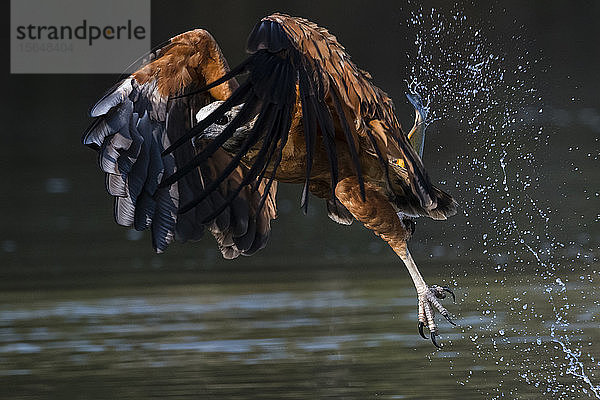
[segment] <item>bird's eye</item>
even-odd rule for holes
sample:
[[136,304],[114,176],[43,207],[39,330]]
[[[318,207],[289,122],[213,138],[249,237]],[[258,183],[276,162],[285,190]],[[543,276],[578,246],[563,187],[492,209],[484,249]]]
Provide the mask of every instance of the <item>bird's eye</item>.
[[221,116],[215,123],[215,124],[220,125],[226,125],[228,122],[228,118],[225,116]]

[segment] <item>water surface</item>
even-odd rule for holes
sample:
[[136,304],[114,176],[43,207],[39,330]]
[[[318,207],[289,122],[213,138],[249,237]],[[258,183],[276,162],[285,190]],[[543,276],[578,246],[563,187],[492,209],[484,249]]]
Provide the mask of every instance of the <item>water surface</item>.
[[[483,286],[477,277],[461,277],[457,304],[446,301],[460,326],[455,329],[438,317],[443,348],[438,350],[416,333],[416,303],[414,289],[404,271],[390,265],[365,271],[354,268],[320,273],[314,269],[296,273],[292,280],[288,274],[218,273],[190,280],[197,282],[205,277],[209,282],[184,284],[191,276],[183,273],[178,284],[163,284],[158,273],[156,282],[142,286],[126,277],[115,287],[49,289],[40,291],[7,291],[1,294],[0,327],[0,372],[2,379],[0,397],[16,399],[35,398],[151,398],[178,397],[261,399],[270,398],[304,399],[308,398],[479,399],[497,395],[520,399],[539,398],[540,388],[527,383],[520,375],[535,374],[549,365],[538,358],[564,356],[552,337],[519,335],[523,304],[536,305],[539,318],[526,321],[530,330],[544,330],[545,319],[552,317],[543,287],[513,285]],[[600,350],[586,347],[587,340],[598,341],[597,319],[599,309],[584,308],[577,316],[578,323],[567,327],[575,346],[582,346],[599,358]],[[573,289],[589,290],[590,281],[574,279]],[[562,373],[555,378],[571,386],[572,377]],[[499,299],[491,309],[481,306],[488,299]],[[577,398],[582,394],[573,393],[568,398]],[[521,358],[523,366],[514,365]],[[522,284],[529,278],[519,277]],[[521,293],[526,288],[526,299]]]

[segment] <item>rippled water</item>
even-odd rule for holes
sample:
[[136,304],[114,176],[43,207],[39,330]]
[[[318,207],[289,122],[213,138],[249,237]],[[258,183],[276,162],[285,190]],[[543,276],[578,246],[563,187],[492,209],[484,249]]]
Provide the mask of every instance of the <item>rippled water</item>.
[[[159,281],[144,288],[123,282],[119,288],[3,292],[0,314],[0,360],[2,379],[0,398],[116,398],[179,397],[264,399],[269,398],[305,398],[472,399],[489,398],[490,393],[518,399],[539,398],[540,389],[519,377],[547,367],[535,354],[547,354],[559,360],[564,356],[551,336],[522,336],[520,326],[527,323],[529,329],[543,329],[553,312],[547,305],[545,288],[528,285],[529,276],[501,285],[480,285],[472,277],[461,277],[457,305],[448,304],[460,326],[456,329],[439,320],[444,347],[437,351],[430,342],[420,338],[416,331],[416,306],[414,289],[402,270],[393,265],[364,271],[349,269],[321,274],[313,270],[298,274],[296,280],[282,279],[282,274],[247,275],[233,283],[229,274],[211,275],[211,282],[163,286]],[[576,314],[578,323],[566,326],[574,346],[581,346],[600,359],[600,350],[587,344],[600,339],[596,320],[600,307],[586,307]],[[573,277],[568,289],[584,293],[592,290],[594,282]],[[524,322],[519,316],[525,305],[536,306],[538,317]],[[482,300],[500,299],[491,310],[481,309]],[[561,372],[555,378],[569,387],[572,378]],[[526,361],[520,369],[507,361],[518,357]],[[587,301],[584,296],[571,303],[576,308]],[[568,398],[578,398],[582,393],[572,393]],[[424,271],[437,267],[424,265]]]

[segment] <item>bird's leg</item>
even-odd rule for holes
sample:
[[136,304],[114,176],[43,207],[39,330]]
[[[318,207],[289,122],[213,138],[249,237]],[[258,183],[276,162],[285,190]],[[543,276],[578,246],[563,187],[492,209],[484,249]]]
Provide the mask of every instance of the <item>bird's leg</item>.
[[432,342],[439,347],[435,339],[438,331],[434,318],[436,308],[453,325],[448,312],[438,300],[446,297],[446,292],[453,294],[450,289],[436,285],[428,287],[413,260],[407,248],[407,241],[411,235],[410,230],[398,216],[385,194],[377,186],[365,181],[365,202],[361,197],[357,177],[349,177],[340,181],[336,187],[336,195],[341,203],[348,209],[352,215],[388,243],[405,264],[416,288],[418,299],[418,325],[419,333],[426,339],[422,328],[426,326],[429,330]]
[[438,299],[442,299],[446,297],[446,292],[451,293],[454,299],[454,294],[449,288],[436,285],[428,287],[420,273],[406,245],[405,250],[399,254],[407,268],[416,288],[418,299],[418,329],[421,336],[426,339],[423,329],[425,326],[429,329],[431,340],[439,348],[435,338],[438,333],[438,329],[434,320],[435,308],[453,325],[455,325],[451,319],[449,313],[441,304]]

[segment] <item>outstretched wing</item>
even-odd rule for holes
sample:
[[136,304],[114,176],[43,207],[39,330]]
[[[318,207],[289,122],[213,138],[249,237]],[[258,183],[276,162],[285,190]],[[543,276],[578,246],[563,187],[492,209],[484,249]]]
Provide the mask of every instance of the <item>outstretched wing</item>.
[[[256,122],[232,160],[231,168],[235,167],[251,148],[258,149],[245,180],[264,179],[266,171],[271,170],[266,185],[270,185],[276,175],[296,108],[300,107],[306,150],[306,172],[301,204],[306,207],[309,184],[318,136],[328,157],[331,180],[331,198],[335,201],[335,190],[338,180],[338,152],[343,151],[349,154],[364,200],[364,180],[359,157],[360,152],[371,153],[379,159],[382,169],[388,174],[388,160],[403,159],[405,168],[409,171],[409,186],[424,208],[435,208],[431,186],[421,160],[409,143],[396,118],[390,98],[370,82],[370,76],[355,66],[344,49],[328,31],[304,19],[277,14],[265,18],[255,27],[248,40],[248,51],[251,55],[243,63],[228,74],[204,88],[211,89],[234,76],[244,72],[248,73],[247,79],[223,104],[188,133],[166,150],[166,154],[175,150],[190,138],[200,133],[233,106],[243,104],[240,112],[224,131],[188,164],[162,182],[162,187],[167,187],[180,179],[209,157],[232,137],[237,128],[256,117]],[[211,194],[208,186],[204,192],[183,208],[184,212]],[[226,171],[214,181],[214,186],[227,175]],[[224,202],[232,202],[237,193],[233,192]],[[342,149],[336,148],[336,142],[347,146]]]
[[[195,116],[199,109],[214,101],[228,99],[239,84],[233,78],[205,92],[192,93],[226,74],[229,70],[227,63],[214,39],[208,32],[198,29],[177,36],[151,56],[147,64],[111,89],[90,111],[95,120],[83,136],[83,143],[99,151],[99,165],[106,174],[106,186],[109,193],[115,197],[114,217],[118,224],[141,230],[151,227],[153,247],[161,253],[174,238],[183,241],[200,239],[205,227],[215,236],[225,257],[231,258],[241,254],[249,254],[265,246],[270,230],[270,220],[275,218],[275,200],[276,187],[257,186],[255,192],[251,186],[242,187],[237,202],[225,204],[224,200],[232,189],[239,186],[247,172],[245,167],[238,165],[223,178],[209,196],[186,213],[182,213],[180,205],[189,203],[221,174],[222,170],[231,163],[231,156],[221,150],[214,152],[181,180],[171,186],[159,187],[162,177],[172,175],[194,157],[196,151],[189,140],[172,153],[163,155],[163,150],[191,130],[195,124]],[[266,208],[259,208],[258,204],[263,194],[271,200]]]

